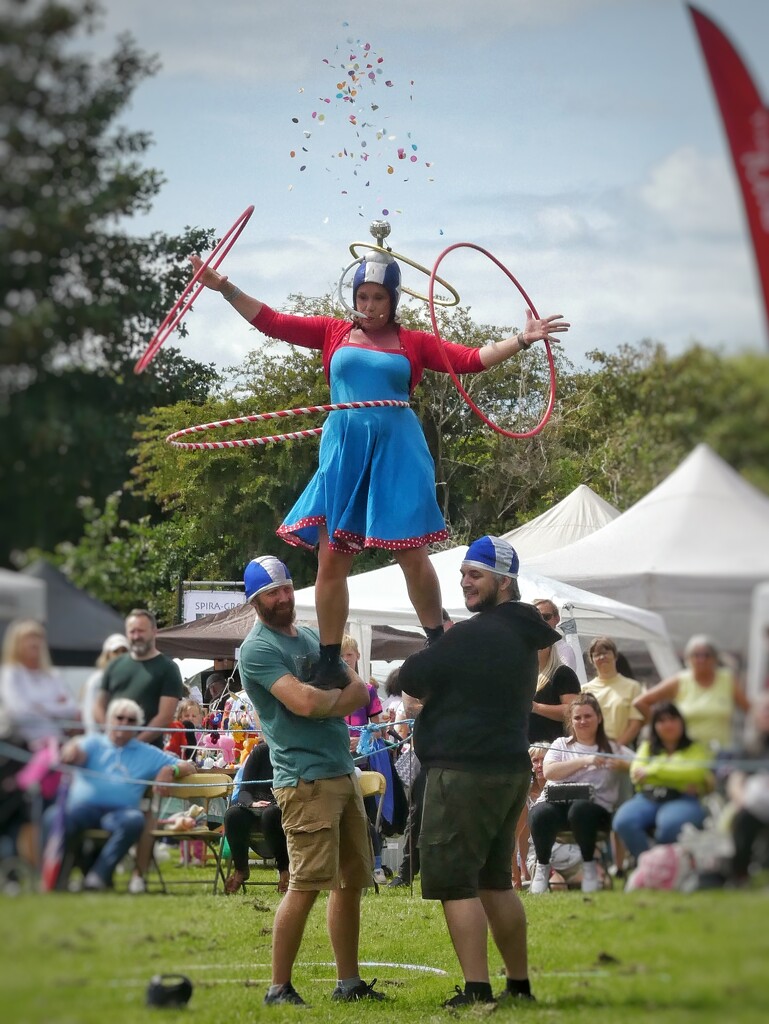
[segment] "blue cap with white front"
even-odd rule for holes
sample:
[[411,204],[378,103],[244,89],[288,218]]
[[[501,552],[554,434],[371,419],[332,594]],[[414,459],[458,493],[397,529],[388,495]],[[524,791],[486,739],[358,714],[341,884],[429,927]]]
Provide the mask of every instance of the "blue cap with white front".
[[391,301],[390,318],[394,317],[400,299],[401,289],[401,278],[400,269],[394,258],[385,253],[373,251],[367,254],[357,267],[353,279],[353,306],[355,306],[357,291],[361,284],[368,283],[379,284],[387,290]]
[[462,564],[488,571],[511,578],[517,578],[519,566],[519,559],[515,550],[508,542],[501,538],[486,535],[473,542],[469,547]]
[[292,578],[288,567],[276,557],[268,555],[255,558],[247,565],[244,574],[245,594],[247,602],[255,595],[289,584],[293,586]]

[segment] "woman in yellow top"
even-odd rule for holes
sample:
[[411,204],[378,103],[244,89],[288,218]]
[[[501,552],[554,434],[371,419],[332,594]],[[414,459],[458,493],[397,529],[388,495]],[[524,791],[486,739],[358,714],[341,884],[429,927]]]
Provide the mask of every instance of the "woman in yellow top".
[[643,716],[634,706],[634,700],[642,695],[643,689],[640,683],[622,674],[618,667],[618,650],[616,644],[609,637],[599,636],[594,639],[590,645],[588,653],[597,675],[582,686],[582,691],[590,693],[598,700],[604,719],[604,725],[607,736],[621,745],[633,744],[643,724]]
[[653,687],[634,701],[634,707],[647,718],[655,704],[664,701],[674,701],[686,723],[687,731],[692,739],[708,745],[723,748],[731,746],[733,741],[732,720],[735,707],[747,712],[749,703],[731,670],[719,664],[719,652],[712,640],[706,636],[696,635],[689,640],[683,653],[687,668]]
[[689,823],[701,829],[707,814],[699,798],[713,788],[713,776],[708,766],[712,755],[706,745],[690,740],[681,711],[671,701],[655,705],[652,715],[650,740],[642,742],[629,770],[637,791],[634,797],[620,806],[613,819],[612,828],[622,839],[635,859],[655,843],[666,844],[676,841],[684,824]]

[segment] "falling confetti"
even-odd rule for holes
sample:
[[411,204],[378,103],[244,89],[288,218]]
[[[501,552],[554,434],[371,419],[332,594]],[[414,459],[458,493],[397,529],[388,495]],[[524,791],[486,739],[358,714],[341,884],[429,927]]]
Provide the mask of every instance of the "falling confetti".
[[[422,167],[429,169],[432,163],[424,159],[417,141],[412,140],[412,132],[397,124],[395,111],[401,109],[406,96],[412,103],[415,81],[396,72],[370,40],[347,35],[335,48],[333,55],[321,56],[319,62],[326,80],[311,87],[307,83],[298,89],[300,95],[308,93],[306,113],[299,110],[290,119],[302,134],[301,150],[307,160],[298,169],[310,176],[323,168],[336,179],[340,195],[354,195],[359,188],[369,189],[373,180],[381,178],[376,185],[392,200],[392,190],[410,182]],[[400,209],[391,202],[386,206],[390,212],[401,213]],[[295,158],[300,147],[290,149],[290,158]],[[392,96],[386,103],[384,90]],[[431,184],[435,178],[422,178]],[[350,29],[346,21],[341,27]],[[328,117],[320,109],[328,110]]]

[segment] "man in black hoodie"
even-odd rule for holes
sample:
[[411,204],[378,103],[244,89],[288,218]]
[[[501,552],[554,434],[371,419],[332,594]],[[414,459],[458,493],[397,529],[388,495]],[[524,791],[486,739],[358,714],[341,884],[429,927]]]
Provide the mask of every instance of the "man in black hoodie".
[[488,972],[487,931],[489,927],[506,967],[507,986],[498,999],[532,998],[528,978],[525,912],[511,884],[515,828],[529,789],[531,767],[528,751],[528,721],[538,673],[537,652],[561,638],[533,607],[520,602],[517,553],[505,540],[485,535],[471,544],[461,566],[461,584],[467,609],[477,615],[457,625],[437,642],[406,660],[398,676],[404,692],[425,703],[414,729],[415,751],[427,775],[420,845],[423,898],[441,900],[450,935],[464,975],[465,987],[443,1005],[454,1008],[476,1002],[495,1003]]

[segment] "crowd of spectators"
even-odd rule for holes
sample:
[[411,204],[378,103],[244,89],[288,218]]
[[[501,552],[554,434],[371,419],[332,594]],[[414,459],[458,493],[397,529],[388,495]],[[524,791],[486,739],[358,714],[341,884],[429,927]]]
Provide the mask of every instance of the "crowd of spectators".
[[[574,649],[565,639],[539,652],[537,687],[528,722],[532,777],[529,799],[519,822],[512,872],[515,887],[536,893],[577,885],[590,892],[605,884],[607,867],[620,876],[654,845],[677,843],[684,828],[702,829],[715,812],[731,831],[736,853],[727,875],[731,884],[745,884],[752,867],[765,865],[769,824],[769,696],[763,695],[751,710],[737,676],[708,637],[697,634],[684,647],[685,669],[645,690],[610,636],[593,637],[585,656],[593,676],[582,686],[572,665]],[[207,730],[224,730],[239,738],[236,761],[246,766],[254,741],[243,750],[243,735],[258,735],[259,721],[229,684],[232,670],[214,670],[191,696],[175,663],[157,650],[153,615],[139,608],[126,617],[126,633],[107,636],[93,672],[76,699],[51,662],[44,627],[32,620],[15,621],[6,632],[0,681],[0,707],[4,736],[20,750],[20,760],[2,756],[3,795],[0,816],[4,852],[12,849],[37,868],[53,806],[63,776],[98,759],[106,776],[125,775],[128,752],[154,747],[182,773],[197,769]],[[397,669],[388,677],[383,700],[373,679],[368,686],[369,703],[347,716],[351,752],[360,768],[376,768],[373,759],[384,750],[390,769],[382,773],[409,795],[408,816],[400,843],[401,861],[390,887],[410,886],[419,873],[419,834],[425,778],[410,743],[413,724],[422,709],[419,701],[402,694]],[[135,855],[129,891],[142,893],[151,861],[153,817],[145,791],[113,789],[107,801],[95,786],[86,801],[81,780],[67,796],[67,823],[121,821],[112,844],[86,875],[85,888],[110,887],[116,864],[131,846]],[[286,889],[288,866],[274,826],[276,806],[269,802],[269,772],[263,780],[252,776],[254,766],[266,767],[262,749],[224,821],[233,828],[233,871],[226,891],[235,893],[248,878],[248,842],[243,843],[249,818],[264,819],[278,866],[280,888]],[[378,802],[367,799],[378,883],[389,881],[382,864],[382,833],[374,828]],[[549,626],[557,627],[560,617],[555,602],[541,597],[533,603]],[[356,670],[360,653],[353,637],[345,637],[341,658]],[[609,831],[621,841],[608,858],[595,839]],[[748,712],[745,741],[740,741],[735,718]],[[152,764],[137,776],[155,778],[162,765]],[[132,711],[132,723],[117,721],[127,708]],[[575,784],[573,801],[564,782]],[[357,755],[364,736],[366,753]]]

